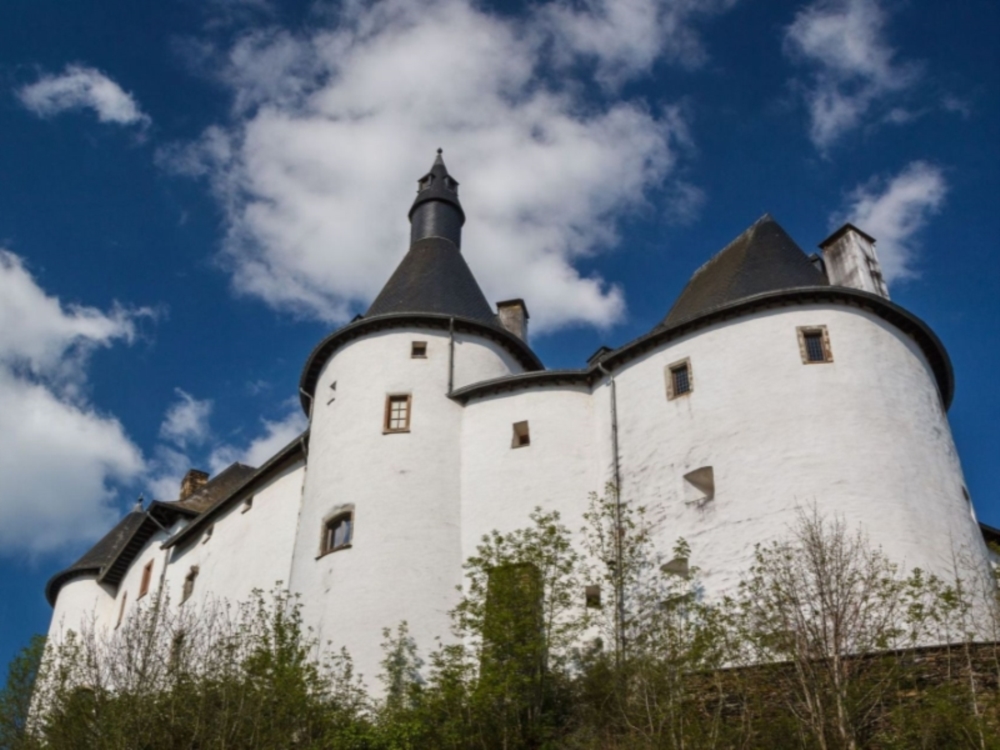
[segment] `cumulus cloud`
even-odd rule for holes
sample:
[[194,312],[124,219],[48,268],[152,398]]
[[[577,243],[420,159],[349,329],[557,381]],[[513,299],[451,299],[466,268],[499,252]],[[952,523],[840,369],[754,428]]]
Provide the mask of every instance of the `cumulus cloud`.
[[151,119],[142,112],[132,95],[125,91],[114,81],[97,69],[78,65],[68,65],[62,73],[57,75],[44,75],[37,81],[18,90],[17,96],[25,107],[40,117],[49,117],[73,109],[90,109],[95,112],[100,122],[124,125],[148,125]]
[[857,187],[849,194],[847,208],[831,217],[831,227],[851,222],[876,238],[880,263],[887,281],[911,278],[918,275],[913,266],[918,247],[917,236],[932,215],[940,210],[947,193],[947,183],[940,168],[922,161],[914,161],[896,175],[889,178],[877,178]]
[[87,357],[95,348],[135,339],[135,317],[149,313],[115,308],[106,312],[78,305],[66,305],[40,288],[18,255],[0,249],[0,548],[6,553],[24,552],[43,553],[103,534],[117,518],[115,482],[133,480],[145,469],[142,454],[116,419],[97,411],[83,396]]
[[[233,121],[209,128],[197,143],[160,150],[159,163],[183,173],[208,177],[225,209],[228,229],[221,256],[239,292],[256,296],[274,307],[334,323],[345,322],[375,297],[409,244],[406,214],[415,192],[415,180],[428,169],[438,145],[458,181],[468,217],[462,250],[491,300],[524,296],[531,306],[536,332],[579,323],[607,326],[621,319],[626,309],[622,288],[585,269],[587,259],[617,244],[616,219],[631,210],[657,211],[667,216],[695,211],[697,188],[673,185],[675,168],[689,142],[684,119],[677,108],[607,97],[593,79],[551,75],[575,61],[593,70],[603,84],[643,72],[658,55],[693,63],[704,56],[691,24],[695,18],[730,7],[731,1],[645,0],[542,3],[518,19],[485,12],[469,0],[381,0],[373,3],[347,2],[331,26],[297,34],[274,28],[258,30],[235,41],[217,68],[234,95]],[[680,208],[663,195],[679,196]]]
[[785,50],[792,57],[813,69],[813,81],[803,89],[810,116],[810,136],[815,145],[824,151],[846,133],[862,124],[867,116],[884,107],[891,111],[887,121],[899,123],[903,108],[886,106],[895,95],[912,86],[919,78],[919,65],[896,61],[897,53],[883,37],[887,14],[880,0],[819,0],[801,9],[785,33]]
[[160,428],[160,437],[181,446],[203,443],[210,435],[209,420],[213,406],[212,400],[208,399],[202,400],[196,399],[180,388],[175,389],[178,400],[168,408]]
[[212,473],[217,473],[234,462],[238,462],[250,466],[259,467],[304,431],[307,426],[307,420],[296,404],[290,404],[290,410],[285,416],[277,420],[261,420],[262,432],[243,446],[229,445],[220,446],[212,452],[209,461]]

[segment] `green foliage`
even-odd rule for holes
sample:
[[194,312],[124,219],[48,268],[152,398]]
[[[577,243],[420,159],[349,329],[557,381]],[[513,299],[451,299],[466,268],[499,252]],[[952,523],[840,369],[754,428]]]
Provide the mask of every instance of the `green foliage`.
[[[854,749],[953,748],[1000,750],[1000,649],[995,642],[1000,623],[994,579],[942,581],[916,571],[906,576],[841,521],[806,512],[787,538],[757,548],[752,568],[729,599],[705,602],[689,544],[679,539],[668,557],[656,551],[663,532],[641,507],[629,506],[610,486],[604,497],[592,496],[580,535],[574,536],[556,513],[536,509],[521,530],[486,535],[466,566],[450,639],[438,641],[424,659],[405,622],[383,631],[382,696],[371,698],[354,675],[349,654],[321,649],[302,622],[299,602],[281,588],[236,607],[221,603],[196,611],[158,601],[138,609],[110,634],[90,626],[48,645],[38,638],[13,662],[0,700],[0,747],[8,750],[338,748],[350,750],[505,749],[626,750],[736,748]],[[600,585],[602,607],[587,608],[584,587]]]

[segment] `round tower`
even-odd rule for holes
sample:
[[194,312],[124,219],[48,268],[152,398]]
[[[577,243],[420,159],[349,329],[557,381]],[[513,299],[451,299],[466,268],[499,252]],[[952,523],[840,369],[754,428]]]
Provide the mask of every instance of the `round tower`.
[[463,214],[457,192],[458,183],[448,174],[440,152],[430,172],[422,178],[410,216],[412,227],[410,250],[365,314],[327,337],[309,356],[301,381],[302,402],[310,416],[306,477],[289,587],[301,594],[307,622],[314,625],[321,643],[347,647],[369,686],[375,687],[380,658],[378,630],[407,620],[413,637],[426,649],[449,630],[448,612],[455,604],[462,573],[460,526],[460,445],[462,408],[449,394],[458,386],[542,367],[526,343],[503,326],[487,302],[459,250]]

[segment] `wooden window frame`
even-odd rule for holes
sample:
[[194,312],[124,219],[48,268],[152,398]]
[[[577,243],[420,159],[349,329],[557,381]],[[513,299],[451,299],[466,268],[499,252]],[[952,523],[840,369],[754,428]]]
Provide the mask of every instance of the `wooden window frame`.
[[411,341],[411,358],[416,359],[428,359],[428,341]]
[[151,583],[153,569],[155,560],[150,559],[143,568],[139,591],[137,599],[140,599],[146,595],[149,591]]
[[511,449],[529,447],[531,443],[530,438],[530,430],[528,420],[523,420],[512,424],[512,436]]
[[[694,384],[693,371],[690,358],[684,358],[668,365],[665,369],[665,375],[667,395],[668,402],[674,400],[688,396],[694,391]],[[681,393],[676,393],[675,384],[675,372],[686,368],[688,381],[688,389]]]
[[[383,428],[383,434],[409,433],[412,420],[412,394],[406,393],[395,393],[386,395]],[[405,399],[405,425],[402,427],[391,427],[392,419],[392,404]]]
[[[319,553],[315,559],[319,559],[330,554],[352,548],[356,528],[355,523],[355,510],[353,505],[345,505],[336,508],[322,519]],[[350,526],[347,542],[337,546],[331,546],[329,533],[332,525],[345,517],[349,520]]]
[[[802,363],[807,365],[828,364],[834,361],[830,342],[829,333],[826,325],[813,325],[811,326],[801,326],[797,327],[797,335]],[[809,358],[808,349],[806,339],[807,335],[821,335],[821,343],[824,355],[824,359],[820,360],[813,360]]]

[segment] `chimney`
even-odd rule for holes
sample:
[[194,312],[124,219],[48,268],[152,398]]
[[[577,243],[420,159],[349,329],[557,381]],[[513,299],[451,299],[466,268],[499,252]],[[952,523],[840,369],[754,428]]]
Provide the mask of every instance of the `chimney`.
[[524,301],[520,299],[514,299],[496,303],[501,326],[527,343],[529,314]]
[[187,499],[205,486],[209,479],[209,473],[195,469],[190,469],[182,480],[179,500],[183,501]]
[[825,270],[830,284],[862,290],[889,299],[889,294],[882,273],[875,249],[875,239],[848,222],[820,244]]

